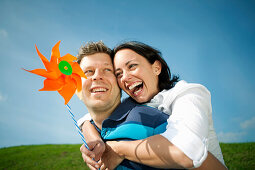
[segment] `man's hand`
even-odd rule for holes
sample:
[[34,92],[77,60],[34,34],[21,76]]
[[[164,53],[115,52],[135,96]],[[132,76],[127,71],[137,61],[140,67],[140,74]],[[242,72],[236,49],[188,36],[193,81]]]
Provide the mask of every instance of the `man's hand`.
[[98,169],[101,165],[96,161],[99,161],[105,149],[105,144],[102,140],[100,135],[93,125],[89,122],[91,121],[85,121],[82,126],[82,128],[83,134],[90,150],[88,150],[83,144],[80,149],[84,161],[90,169]]
[[82,156],[84,161],[90,169],[97,169],[102,165],[99,163],[98,162],[102,155],[105,150],[105,145],[103,141],[102,140],[98,140],[96,141],[95,141],[88,143],[90,150],[88,150],[83,144],[80,148],[80,152],[81,150]]
[[93,157],[95,161],[99,161],[99,160],[104,152],[105,150],[105,144],[101,139],[99,140],[98,140],[88,143],[88,145],[92,153]]
[[106,142],[106,147],[105,151],[102,156],[101,161],[100,159],[99,164],[101,164],[100,170],[112,170],[116,168],[124,159],[124,157],[117,154],[113,149],[113,147],[115,147],[117,143],[116,141],[110,141]]

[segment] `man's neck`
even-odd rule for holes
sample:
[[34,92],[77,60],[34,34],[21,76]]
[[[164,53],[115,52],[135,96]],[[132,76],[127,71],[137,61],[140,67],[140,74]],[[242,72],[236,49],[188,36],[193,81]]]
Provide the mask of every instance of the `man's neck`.
[[93,108],[88,109],[89,113],[90,113],[91,117],[98,128],[102,129],[102,125],[103,121],[109,117],[117,107],[120,103],[121,102],[119,102],[114,105],[114,106],[107,109],[101,109],[97,108],[93,109]]

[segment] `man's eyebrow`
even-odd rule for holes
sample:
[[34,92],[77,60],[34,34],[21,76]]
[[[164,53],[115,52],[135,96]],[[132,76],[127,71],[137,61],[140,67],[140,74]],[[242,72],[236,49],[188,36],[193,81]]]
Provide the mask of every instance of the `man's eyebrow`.
[[82,70],[85,71],[87,69],[89,69],[93,66],[86,66],[88,67],[83,67]]
[[[85,66],[85,68],[90,68],[95,66],[93,65],[88,65],[90,66]],[[111,66],[111,64],[107,63],[102,64],[106,66]]]
[[107,65],[111,65],[112,64],[106,63],[103,64],[109,66]]

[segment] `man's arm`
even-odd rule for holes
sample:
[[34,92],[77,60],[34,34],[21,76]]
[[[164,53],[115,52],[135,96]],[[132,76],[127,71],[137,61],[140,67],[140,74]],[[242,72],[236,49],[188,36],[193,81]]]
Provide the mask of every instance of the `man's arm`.
[[[91,122],[87,120],[83,123],[82,127],[82,131],[85,139],[90,149],[90,151],[85,148],[85,146],[83,150],[80,151],[84,153],[84,157],[83,155],[84,161],[88,164],[93,164],[94,166],[96,160],[97,161],[100,159],[105,149],[105,144],[101,138],[100,134],[98,132],[94,126],[90,123]],[[92,157],[95,161],[91,161],[93,160],[91,159]]]

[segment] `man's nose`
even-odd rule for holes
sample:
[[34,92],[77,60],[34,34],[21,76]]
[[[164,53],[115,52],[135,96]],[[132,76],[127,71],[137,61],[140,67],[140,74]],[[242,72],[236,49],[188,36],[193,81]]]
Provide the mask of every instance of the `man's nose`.
[[103,74],[100,70],[96,70],[92,78],[94,80],[102,80],[103,78]]

